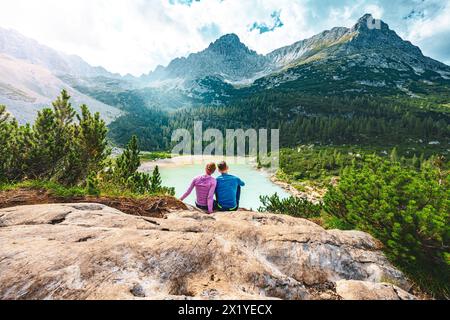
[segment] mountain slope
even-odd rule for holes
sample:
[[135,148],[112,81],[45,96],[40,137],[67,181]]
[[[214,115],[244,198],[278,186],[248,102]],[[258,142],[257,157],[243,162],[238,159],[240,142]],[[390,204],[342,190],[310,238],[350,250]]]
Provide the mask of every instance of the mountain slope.
[[72,97],[74,106],[87,104],[93,112],[100,112],[105,121],[109,122],[118,117],[122,113],[119,109],[109,106],[79,92],[65,83],[46,68],[13,58],[4,54],[0,54],[0,104],[6,105],[9,111],[14,115],[19,122],[24,123],[33,121],[38,110],[45,106],[51,106],[51,102],[57,97],[63,88],[67,89]]
[[351,28],[335,28],[330,31],[326,31],[309,39],[298,42],[290,46],[276,50],[268,55],[279,70],[256,81],[250,92],[276,88],[289,91],[296,90],[309,94],[332,95],[352,94],[401,95],[418,98],[441,93],[442,89],[450,88],[450,67],[442,63],[425,56],[419,48],[401,38],[384,22],[380,21],[380,28],[368,27],[373,19],[371,15],[365,15]]
[[287,66],[291,63],[310,56],[318,52],[323,48],[329,47],[335,44],[348,32],[348,28],[335,28],[329,31],[326,31],[311,38],[297,42],[292,45],[277,49],[267,55],[267,56],[273,64],[279,68],[283,68]]
[[21,123],[30,122],[35,118],[37,111],[50,104],[64,87],[72,95],[75,105],[87,104],[94,111],[98,111],[108,123],[120,115],[121,111],[117,108],[98,101],[80,92],[75,88],[80,82],[90,87],[109,82],[113,80],[118,82],[117,86],[124,82],[119,75],[112,74],[100,67],[92,67],[79,57],[62,53],[40,44],[36,41],[23,36],[15,31],[0,28],[0,104],[6,105],[8,109]]
[[110,73],[102,67],[92,67],[78,56],[65,54],[43,45],[32,39],[28,38],[13,30],[9,30],[0,28],[0,53],[6,54],[17,59],[23,60],[46,68],[56,75],[70,75],[82,77],[95,77],[100,76],[115,77],[119,76]]
[[[298,42],[290,46],[273,51],[267,56],[277,65],[285,68],[292,66],[292,64],[306,63],[314,61],[325,61],[331,58],[354,57],[354,55],[362,55],[368,60],[363,62],[365,66],[380,66],[378,58],[383,59],[381,67],[388,67],[400,70],[407,65],[416,69],[431,70],[450,71],[450,68],[444,64],[424,56],[419,48],[404,40],[400,37],[384,22],[380,21],[379,28],[371,25],[374,20],[370,14],[366,14],[351,28],[335,28],[329,31],[325,31],[309,39]],[[393,61],[386,61],[389,59]]]

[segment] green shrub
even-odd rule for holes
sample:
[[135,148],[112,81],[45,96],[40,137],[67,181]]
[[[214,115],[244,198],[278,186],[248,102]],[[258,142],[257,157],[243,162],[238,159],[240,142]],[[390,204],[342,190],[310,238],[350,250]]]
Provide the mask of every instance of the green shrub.
[[333,229],[344,230],[350,230],[354,229],[354,226],[339,218],[338,217],[327,214],[322,214],[323,224],[324,228],[329,230]]
[[[420,170],[410,167],[405,167],[395,161],[382,159],[375,156],[370,156],[361,167],[353,166],[344,169],[339,185],[335,188],[331,187],[324,200],[324,207],[327,213],[338,218],[350,226],[369,233],[384,243],[386,252],[390,259],[414,278],[418,284],[430,289],[439,297],[450,297],[450,266],[448,258],[450,234],[450,174],[430,163],[423,165]],[[395,160],[395,151],[391,157]]]
[[137,136],[133,136],[124,152],[114,163],[109,159],[110,151],[107,145],[107,128],[105,123],[100,117],[99,113],[92,114],[86,105],[81,106],[81,114],[77,114],[72,107],[67,91],[63,90],[58,98],[53,103],[51,108],[45,108],[40,112],[33,126],[28,125],[20,126],[6,111],[5,106],[0,106],[0,180],[2,190],[7,188],[28,187],[50,190],[57,196],[66,196],[89,195],[98,196],[104,192],[108,194],[117,196],[124,195],[130,196],[154,194],[167,194],[174,195],[174,189],[163,187],[158,167],[152,175],[137,172],[140,165],[140,153]]
[[176,191],[172,188],[167,188],[162,186],[162,180],[160,175],[158,166],[157,165],[152,174],[144,173],[137,171],[140,166],[140,153],[138,140],[136,136],[133,136],[123,153],[117,159],[112,169],[112,179],[115,184],[133,193],[140,194],[163,194],[174,195]]
[[99,188],[99,180],[96,174],[92,173],[88,176],[86,183],[86,188],[88,195],[95,196],[100,196],[101,192]]
[[271,196],[264,196],[260,197],[262,205],[257,211],[264,212],[269,212],[279,214],[284,214],[304,218],[316,218],[320,216],[321,212],[321,205],[317,205],[312,203],[306,199],[294,197],[284,198],[286,199],[280,199],[277,193]]
[[162,152],[146,152],[140,154],[140,160],[143,161],[152,161],[164,159],[168,159],[172,158],[172,155],[170,153]]
[[14,119],[9,119],[4,107],[0,106],[0,179],[4,181],[40,180],[47,181],[54,181],[69,186],[78,185],[85,182],[89,173],[102,171],[105,166],[105,161],[109,154],[106,137],[107,131],[106,125],[98,113],[92,115],[86,105],[81,106],[81,115],[77,115],[69,101],[70,97],[66,91],[62,90],[61,94],[53,103],[53,108],[45,108],[39,112],[34,125],[19,126]]

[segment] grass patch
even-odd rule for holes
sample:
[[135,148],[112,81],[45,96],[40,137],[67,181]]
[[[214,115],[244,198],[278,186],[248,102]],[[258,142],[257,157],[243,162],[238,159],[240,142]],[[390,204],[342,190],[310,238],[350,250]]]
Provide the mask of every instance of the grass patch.
[[55,182],[47,181],[30,180],[17,183],[9,183],[0,185],[0,191],[12,191],[22,189],[45,190],[49,192],[53,195],[57,197],[67,198],[88,196],[88,194],[85,188],[79,187],[67,187],[62,185]]
[[[59,198],[68,198],[66,199],[92,196],[91,195],[86,188],[78,186],[73,187],[69,187],[50,181],[30,180],[16,183],[6,183],[0,184],[0,192],[12,191],[24,189],[37,190],[43,190],[48,192],[53,196]],[[122,188],[119,186],[108,183],[100,182],[99,186],[100,192],[99,197],[107,197],[116,198],[118,197],[134,199],[138,200],[147,198],[150,196],[167,196],[168,194],[163,189],[161,193],[144,194],[134,193],[130,191],[125,187]]]
[[152,161],[167,159],[171,159],[172,157],[173,156],[169,153],[165,152],[141,152],[140,157],[141,162]]

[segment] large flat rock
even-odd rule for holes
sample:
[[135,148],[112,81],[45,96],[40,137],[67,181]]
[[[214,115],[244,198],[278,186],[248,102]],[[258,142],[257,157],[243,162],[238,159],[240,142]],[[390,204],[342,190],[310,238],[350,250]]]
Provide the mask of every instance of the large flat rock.
[[297,299],[413,299],[407,292],[411,288],[404,275],[390,264],[380,250],[380,243],[367,234],[354,231],[328,231],[309,221],[292,217],[251,212],[239,212],[228,214],[205,215],[196,211],[179,211],[168,214],[167,219],[161,219],[132,216],[99,204],[57,204],[18,207],[0,210],[0,299],[262,299],[266,298]]

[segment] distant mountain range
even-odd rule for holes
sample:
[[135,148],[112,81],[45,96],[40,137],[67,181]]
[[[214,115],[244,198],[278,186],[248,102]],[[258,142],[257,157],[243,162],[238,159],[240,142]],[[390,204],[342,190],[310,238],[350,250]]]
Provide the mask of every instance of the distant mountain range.
[[13,31],[0,29],[0,104],[5,104],[12,113],[23,122],[31,120],[36,110],[49,103],[63,87],[69,90],[77,103],[88,103],[93,110],[99,111],[110,121],[124,112],[132,112],[136,103],[161,109],[177,109],[198,104],[225,104],[236,98],[267,90],[281,90],[301,92],[312,95],[357,95],[366,94],[401,95],[414,98],[437,92],[450,86],[450,66],[424,56],[419,48],[401,38],[382,21],[374,26],[372,15],[365,15],[351,28],[336,28],[276,50],[266,55],[261,55],[251,50],[234,34],[225,35],[200,52],[192,54],[185,58],[177,58],[165,67],[159,66],[155,71],[137,78],[131,76],[123,77],[109,72],[103,68],[91,66],[79,57],[67,55],[42,45]]
[[67,79],[72,78],[80,82],[84,79],[92,79],[100,77],[115,79],[121,79],[120,75],[112,74],[100,67],[93,67],[77,56],[66,55],[41,44],[14,31],[0,28],[0,104],[6,105],[11,113],[22,123],[32,121],[36,115],[36,111],[41,109],[45,106],[49,106],[62,89],[66,88],[72,96],[76,105],[88,104],[92,110],[101,112],[102,116],[109,122],[121,114],[120,110],[112,106],[107,105],[74,89]]
[[[152,86],[181,87],[190,91],[217,96],[225,87],[228,95],[232,95],[235,89],[247,91],[241,86],[254,87],[249,91],[269,89],[285,85],[301,90],[311,89],[309,93],[334,94],[336,90],[340,92],[369,93],[383,89],[390,93],[402,93],[412,96],[418,95],[410,87],[425,84],[429,87],[450,79],[450,67],[440,62],[424,56],[419,48],[401,38],[382,21],[377,25],[373,25],[374,18],[368,14],[360,18],[358,22],[351,28],[338,27],[321,33],[313,37],[276,50],[264,56],[250,50],[233,34],[223,36],[202,52],[192,54],[186,58],[176,59],[166,67],[158,67],[156,71],[142,78]],[[225,85],[230,83],[234,88]]]
[[111,77],[113,76],[120,77],[120,75],[115,75],[110,73],[101,67],[92,67],[80,57],[73,55],[68,55],[57,51],[46,46],[40,44],[36,41],[23,36],[17,32],[12,30],[0,29],[0,52],[4,54],[45,68],[57,75],[71,75],[81,77],[91,77],[102,76]]

